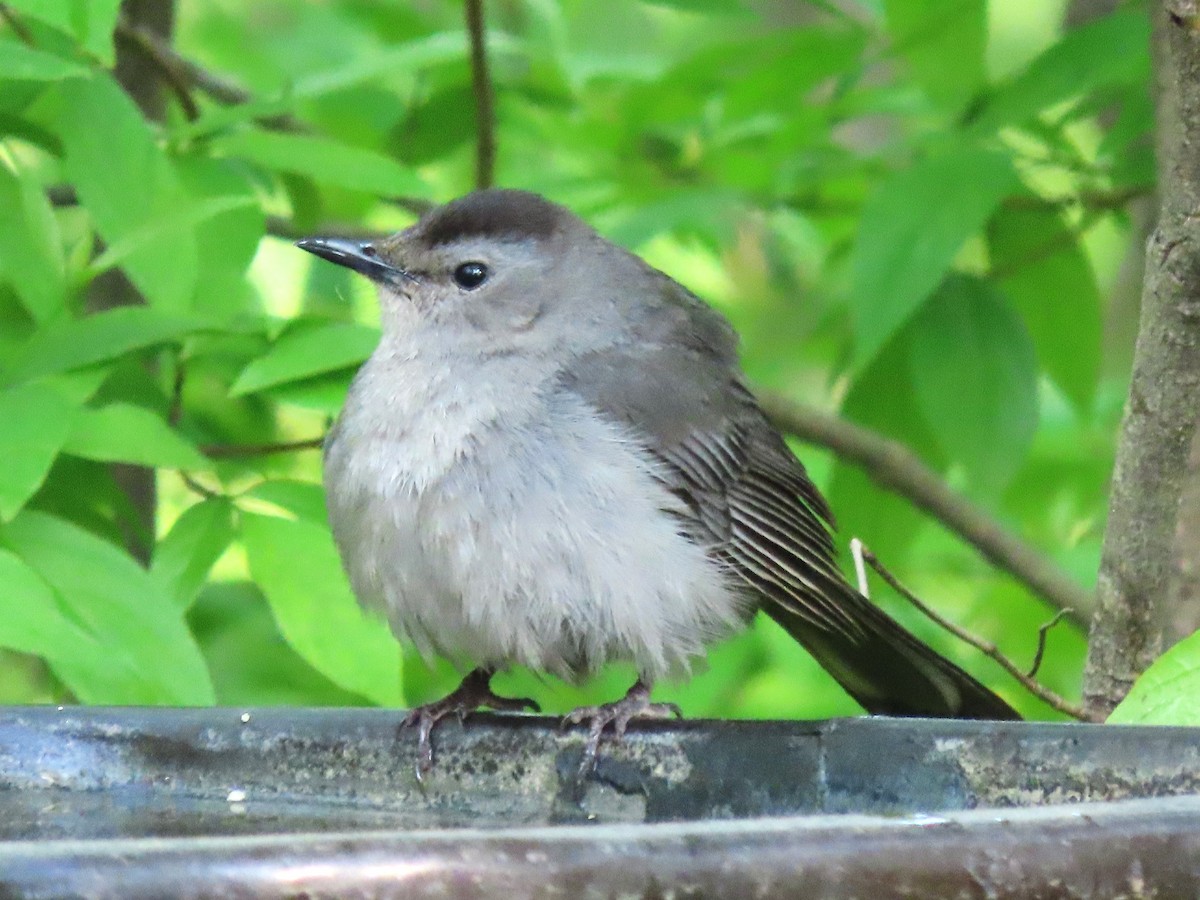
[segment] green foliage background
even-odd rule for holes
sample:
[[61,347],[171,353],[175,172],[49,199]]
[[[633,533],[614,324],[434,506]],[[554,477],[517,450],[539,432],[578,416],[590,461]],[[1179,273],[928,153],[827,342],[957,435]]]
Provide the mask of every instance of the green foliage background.
[[[149,123],[112,77],[118,0],[18,0],[0,37],[0,641],[0,702],[406,704],[430,700],[456,681],[448,666],[426,667],[354,606],[326,528],[316,451],[231,456],[229,449],[320,437],[377,334],[369,286],[292,248],[288,237],[339,229],[394,230],[413,222],[412,200],[445,201],[472,188],[477,129],[462,11],[458,2],[179,1],[175,48],[185,57],[247,89],[251,102],[226,105],[195,89],[186,104],[172,93],[164,123]],[[1098,565],[1106,494],[1136,315],[1121,265],[1135,236],[1126,207],[1154,186],[1147,13],[1139,3],[1064,35],[1061,2],[1035,0],[862,0],[846,4],[760,0],[497,0],[486,7],[497,108],[498,184],[537,190],[565,204],[717,305],[738,326],[751,379],[899,438],[954,484],[1090,588]],[[930,603],[1023,661],[1052,610],[931,520],[825,451],[797,448],[842,521]],[[857,706],[772,624],[763,623],[711,650],[708,671],[657,692],[692,715],[816,717],[855,713]],[[158,523],[148,568],[126,550],[136,515],[113,479],[113,462],[157,467]],[[971,669],[1033,716],[1051,715],[992,665],[880,589],[878,600],[922,637]],[[581,689],[515,671],[497,682],[500,690],[534,694],[551,712],[622,692],[633,672],[619,665]],[[1085,635],[1065,625],[1052,632],[1042,681],[1077,698]],[[146,305],[86,313],[87,285],[114,267],[129,276]]]

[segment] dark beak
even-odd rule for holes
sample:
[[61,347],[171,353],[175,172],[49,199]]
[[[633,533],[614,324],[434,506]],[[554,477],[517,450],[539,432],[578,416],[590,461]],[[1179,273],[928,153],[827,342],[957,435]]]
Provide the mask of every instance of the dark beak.
[[313,237],[297,241],[296,246],[331,262],[344,266],[365,276],[376,282],[394,284],[402,280],[418,281],[412,274],[381,259],[374,244],[369,241],[359,241],[350,239]]

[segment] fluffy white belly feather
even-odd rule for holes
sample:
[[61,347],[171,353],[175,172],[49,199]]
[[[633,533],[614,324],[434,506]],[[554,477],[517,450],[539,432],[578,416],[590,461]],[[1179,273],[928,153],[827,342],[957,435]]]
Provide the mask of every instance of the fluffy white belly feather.
[[[503,379],[423,365],[418,357],[379,351],[366,366],[387,366],[388,378],[357,378],[325,455],[325,480],[334,535],[359,602],[386,615],[398,636],[410,638],[425,655],[440,653],[460,664],[500,668],[513,663],[576,678],[613,659],[633,660],[640,673],[652,679],[685,667],[707,642],[737,625],[745,606],[727,573],[701,548],[680,534],[669,511],[679,502],[654,479],[652,459],[626,429],[599,416],[574,395],[531,384],[509,371]],[[522,386],[516,397],[488,387],[497,382]],[[382,381],[392,390],[386,398],[373,392]]]

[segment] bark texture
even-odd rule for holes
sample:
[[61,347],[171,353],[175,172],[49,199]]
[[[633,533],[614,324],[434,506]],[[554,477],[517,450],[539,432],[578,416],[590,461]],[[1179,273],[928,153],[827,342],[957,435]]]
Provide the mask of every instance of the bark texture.
[[1165,634],[1171,631],[1171,587],[1176,530],[1191,445],[1197,422],[1197,399],[1200,388],[1200,231],[1197,226],[1200,209],[1200,3],[1195,0],[1162,0],[1155,4],[1154,47],[1158,112],[1157,145],[1161,208],[1158,223],[1148,243],[1142,305],[1131,386],[1119,439],[1085,680],[1085,701],[1100,711],[1110,710],[1125,694],[1134,680],[1163,648]]

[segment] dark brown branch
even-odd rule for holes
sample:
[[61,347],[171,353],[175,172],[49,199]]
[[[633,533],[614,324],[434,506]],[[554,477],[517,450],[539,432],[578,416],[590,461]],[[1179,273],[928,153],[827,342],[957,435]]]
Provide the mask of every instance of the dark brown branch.
[[199,109],[191,93],[190,79],[184,70],[182,58],[171,49],[169,43],[147,28],[133,25],[123,18],[119,21],[116,31],[118,39],[125,41],[148,61],[157,70],[176,97],[188,121],[195,121],[199,115]]
[[248,102],[253,98],[250,92],[233,82],[215,74],[182,56],[172,47],[153,33],[122,18],[117,24],[116,32],[153,54],[156,58],[165,61],[165,67],[177,72],[193,87],[223,105],[236,105]]
[[[931,620],[956,637],[983,653],[997,663],[1027,690],[1055,709],[1080,721],[1091,722],[1103,721],[1103,717],[1089,711],[1081,706],[1073,704],[1041,685],[1023,671],[997,648],[995,644],[978,637],[942,616],[922,601],[899,581],[874,555],[869,549],[864,547],[862,551],[863,558],[889,585]],[[1039,630],[1039,652],[1044,644],[1045,634],[1053,621]]]
[[1153,195],[1154,190],[1151,185],[1129,187],[1108,191],[1087,190],[1059,197],[1043,197],[1031,194],[1014,195],[1006,198],[1001,204],[1005,207],[1018,210],[1034,210],[1063,208],[1077,206],[1096,211],[1111,211],[1124,209],[1133,200]]
[[1073,621],[1085,627],[1094,603],[1091,596],[1042,554],[981,509],[957,493],[905,446],[874,431],[770,393],[758,396],[765,412],[780,428],[804,441],[832,449],[839,457],[863,468],[876,483],[901,495],[958,534],[997,567],[1003,569],[1053,605],[1066,610]]
[[[181,55],[167,42],[151,31],[123,19],[118,21],[116,34],[127,39],[147,54],[152,54],[157,64],[165,72],[169,72],[181,83],[200,92],[221,104],[229,106],[245,104],[254,99],[249,91],[225,77],[216,74]],[[257,122],[265,127],[290,131],[308,131],[308,127],[301,121],[287,114],[257,118]]]
[[493,92],[486,51],[486,39],[482,5],[482,0],[465,0],[466,19],[471,51],[472,86],[476,104],[477,130],[476,187],[480,189],[491,187],[494,183],[495,153],[495,130]]
[[321,448],[324,442],[324,436],[300,441],[271,443],[254,445],[208,445],[201,447],[201,452],[206,456],[213,459],[235,458],[259,456],[317,449]]
[[[1077,193],[1046,197],[1030,194],[1017,194],[1005,198],[1001,205],[1006,208],[1016,210],[1065,210],[1077,207],[1093,212],[1109,212],[1123,210],[1133,201],[1154,195],[1153,186],[1131,186],[1110,191],[1096,190],[1085,190]],[[820,214],[857,216],[861,213],[862,205],[854,201],[825,197],[812,191],[784,198],[789,206]]]

